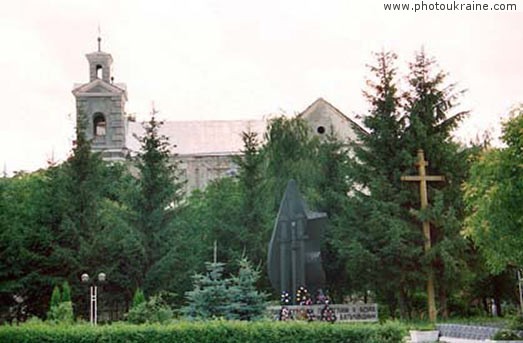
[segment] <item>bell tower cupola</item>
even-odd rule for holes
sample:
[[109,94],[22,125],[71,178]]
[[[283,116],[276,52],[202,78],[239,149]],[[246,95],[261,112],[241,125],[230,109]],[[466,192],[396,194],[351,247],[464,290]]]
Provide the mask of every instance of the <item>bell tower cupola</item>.
[[124,159],[128,151],[126,146],[127,124],[127,119],[125,111],[125,106],[127,99],[127,91],[125,83],[114,83],[111,69],[113,60],[111,54],[101,51],[101,37],[97,37],[98,44],[97,51],[86,54],[89,65],[89,82],[82,84],[75,84],[72,92],[76,99],[77,115],[77,127],[81,127],[86,138],[91,141],[92,151],[101,153],[103,159],[112,161]]
[[89,64],[89,80],[93,81],[97,79],[101,79],[108,83],[111,83],[111,69],[113,60],[111,54],[101,51],[101,37],[98,37],[98,50],[92,53],[86,54]]

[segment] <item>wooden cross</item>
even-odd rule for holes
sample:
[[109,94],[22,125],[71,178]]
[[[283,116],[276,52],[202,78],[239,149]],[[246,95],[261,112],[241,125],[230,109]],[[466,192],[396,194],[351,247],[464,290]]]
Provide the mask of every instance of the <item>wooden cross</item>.
[[[413,181],[420,182],[420,190],[421,210],[426,209],[428,205],[427,181],[443,181],[445,180],[444,176],[434,175],[426,175],[426,170],[425,168],[428,164],[424,157],[424,152],[420,149],[417,154],[418,156],[418,160],[417,164],[419,174],[414,176],[402,176],[401,181]],[[429,319],[435,323],[437,314],[435,302],[434,277],[432,268],[429,265],[429,270],[427,280],[427,292],[429,315]],[[428,254],[431,248],[431,240],[430,223],[427,221],[423,221],[424,245],[424,250],[425,254]]]

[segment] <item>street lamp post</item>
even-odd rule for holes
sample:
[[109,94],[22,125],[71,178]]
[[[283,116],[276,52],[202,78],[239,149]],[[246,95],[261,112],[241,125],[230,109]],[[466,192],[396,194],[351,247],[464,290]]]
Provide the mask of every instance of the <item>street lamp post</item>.
[[[97,325],[97,292],[96,279],[92,279],[90,287],[90,321],[91,325]],[[81,275],[81,281],[84,283],[89,283],[90,281],[89,274],[85,273]],[[106,274],[102,272],[98,274],[98,280],[101,284],[106,281]]]

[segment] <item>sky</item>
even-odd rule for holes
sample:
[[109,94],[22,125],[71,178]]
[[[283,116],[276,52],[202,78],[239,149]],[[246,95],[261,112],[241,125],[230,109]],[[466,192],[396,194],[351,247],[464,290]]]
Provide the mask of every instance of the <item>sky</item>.
[[[112,54],[115,82],[127,83],[129,100],[125,110],[141,120],[146,120],[153,103],[161,118],[167,120],[203,120],[258,119],[273,114],[296,114],[321,96],[351,118],[367,113],[369,108],[362,94],[370,74],[366,65],[374,63],[373,52],[391,50],[398,54],[398,69],[404,74],[415,53],[421,49],[436,59],[440,68],[449,74],[448,81],[457,83],[457,88],[468,90],[461,99],[460,109],[471,110],[470,115],[456,134],[465,141],[488,129],[499,130],[499,124],[515,104],[523,102],[523,0],[484,0],[483,3],[516,3],[519,10],[506,12],[494,11],[384,11],[384,3],[391,0],[364,1],[344,0],[169,0],[163,1],[121,0],[30,0],[10,1],[2,0],[0,15],[0,97],[1,101],[0,162],[8,174],[21,170],[32,171],[46,166],[48,160],[63,161],[71,151],[75,122],[75,101],[71,92],[74,83],[88,83],[88,64],[84,54],[97,50],[98,27],[102,38],[102,50]],[[410,6],[421,1],[410,0]]]

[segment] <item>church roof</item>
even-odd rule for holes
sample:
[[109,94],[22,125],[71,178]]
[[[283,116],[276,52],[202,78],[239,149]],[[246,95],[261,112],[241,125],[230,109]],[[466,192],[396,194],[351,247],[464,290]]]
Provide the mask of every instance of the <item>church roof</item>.
[[[242,132],[250,131],[257,132],[261,141],[266,128],[266,120],[258,120],[222,120],[200,121],[165,121],[160,130],[160,133],[168,137],[171,144],[176,146],[174,152],[179,155],[225,155],[238,153],[243,149]],[[140,144],[135,136],[142,136],[144,132],[142,123],[134,122],[129,122],[127,142],[127,146],[130,150],[135,152],[140,150]]]
[[[160,134],[167,136],[171,145],[175,145],[173,152],[179,155],[228,155],[240,153],[243,148],[242,133],[250,130],[257,133],[261,142],[265,136],[267,119],[254,119],[252,120],[226,120],[194,121],[165,121],[160,130]],[[357,139],[354,131],[359,130],[366,132],[363,128],[323,98],[319,98],[298,115],[305,120],[329,126],[336,127],[337,134],[343,139]],[[143,123],[129,121],[128,126],[126,144],[128,149],[132,152],[138,152],[140,148],[140,143],[137,138],[144,135]]]

